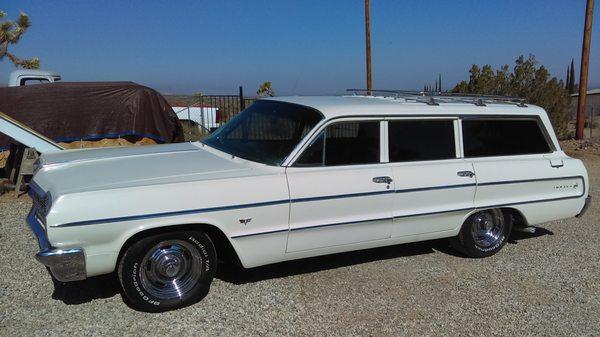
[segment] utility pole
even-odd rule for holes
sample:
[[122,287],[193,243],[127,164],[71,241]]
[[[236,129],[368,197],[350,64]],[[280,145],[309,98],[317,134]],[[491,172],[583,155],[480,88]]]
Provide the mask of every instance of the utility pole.
[[371,95],[372,85],[372,79],[371,56],[371,44],[370,21],[370,0],[365,0],[365,22],[366,44],[366,69],[367,91],[367,95]]
[[594,0],[587,0],[583,42],[582,51],[580,76],[579,91],[577,116],[576,125],[576,139],[580,140],[584,139],[585,113],[587,90],[589,58],[591,39],[593,14]]

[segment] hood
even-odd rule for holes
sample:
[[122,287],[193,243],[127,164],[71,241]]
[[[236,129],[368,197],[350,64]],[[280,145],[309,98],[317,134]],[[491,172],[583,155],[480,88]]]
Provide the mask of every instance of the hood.
[[36,184],[46,191],[51,190],[54,197],[64,194],[106,189],[111,189],[138,186],[224,178],[248,175],[253,171],[264,166],[259,164],[236,158],[198,143],[181,143],[175,144],[133,147],[70,150],[49,154],[44,154],[37,165],[34,180]]
[[5,135],[28,147],[34,148],[41,153],[47,153],[59,151],[63,149],[62,147],[46,137],[25,125],[0,112],[0,133]]

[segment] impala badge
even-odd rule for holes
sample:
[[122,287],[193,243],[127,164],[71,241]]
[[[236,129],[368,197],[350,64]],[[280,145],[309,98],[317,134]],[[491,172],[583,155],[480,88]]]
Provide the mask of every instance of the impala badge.
[[246,225],[251,222],[252,218],[245,218],[243,219],[239,219],[239,222],[242,224]]

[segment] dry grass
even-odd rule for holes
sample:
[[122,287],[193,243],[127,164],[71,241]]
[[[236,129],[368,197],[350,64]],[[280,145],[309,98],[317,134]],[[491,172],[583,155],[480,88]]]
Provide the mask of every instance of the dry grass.
[[137,146],[149,145],[153,145],[157,144],[155,141],[149,138],[145,138],[130,140],[123,138],[116,139],[105,139],[94,141],[78,141],[67,143],[60,142],[59,144],[66,149],[80,149],[87,148],[110,147]]
[[10,151],[4,151],[0,152],[0,168],[3,168],[5,165],[7,159],[10,153]]
[[183,129],[185,141],[197,141],[202,139],[208,135],[209,133],[206,131],[201,129],[198,125],[198,124],[192,121],[184,121],[182,120],[181,122]]

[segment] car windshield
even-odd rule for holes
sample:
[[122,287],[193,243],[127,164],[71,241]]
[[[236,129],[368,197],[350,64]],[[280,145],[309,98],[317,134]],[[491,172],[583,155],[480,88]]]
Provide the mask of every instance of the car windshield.
[[270,165],[280,165],[283,161],[311,129],[323,118],[322,114],[314,109],[294,104],[273,101],[259,100],[243,111],[201,142],[207,145],[232,155],[253,161]]

